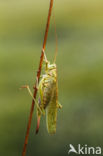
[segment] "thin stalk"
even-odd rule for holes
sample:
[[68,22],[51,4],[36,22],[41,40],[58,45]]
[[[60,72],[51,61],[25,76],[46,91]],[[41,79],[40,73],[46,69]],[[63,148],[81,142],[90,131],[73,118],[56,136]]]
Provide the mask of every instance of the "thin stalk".
[[[40,61],[37,73],[37,77],[34,87],[34,94],[33,95],[34,99],[36,99],[37,91],[38,91],[37,88],[37,84],[39,81],[42,67],[44,55],[44,53],[46,45],[48,34],[50,22],[50,20],[53,4],[53,0],[50,0],[50,5],[48,15],[46,27],[45,32],[44,38],[43,45],[41,53]],[[25,156],[26,154],[27,147],[29,135],[30,130],[31,126],[32,117],[34,109],[35,102],[36,101],[32,100],[32,105],[31,106],[29,118],[27,128],[25,139],[23,149],[22,156]]]

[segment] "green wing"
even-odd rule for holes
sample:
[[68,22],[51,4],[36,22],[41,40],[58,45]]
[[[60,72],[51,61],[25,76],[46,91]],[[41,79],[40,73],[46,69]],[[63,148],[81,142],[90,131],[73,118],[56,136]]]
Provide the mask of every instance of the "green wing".
[[46,109],[46,119],[47,129],[49,134],[55,134],[56,133],[56,129],[57,115],[57,110],[58,100],[57,89],[57,85],[55,82],[55,86],[54,84],[53,89],[50,102],[47,108]]

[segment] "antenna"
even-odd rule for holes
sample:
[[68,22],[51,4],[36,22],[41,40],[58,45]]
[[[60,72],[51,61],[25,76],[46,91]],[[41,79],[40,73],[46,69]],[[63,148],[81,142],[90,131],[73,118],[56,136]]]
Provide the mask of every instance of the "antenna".
[[58,41],[56,29],[55,16],[53,12],[54,23],[55,33],[56,46],[55,54],[54,57],[54,61],[53,61],[55,64],[56,60],[56,59],[58,51]]

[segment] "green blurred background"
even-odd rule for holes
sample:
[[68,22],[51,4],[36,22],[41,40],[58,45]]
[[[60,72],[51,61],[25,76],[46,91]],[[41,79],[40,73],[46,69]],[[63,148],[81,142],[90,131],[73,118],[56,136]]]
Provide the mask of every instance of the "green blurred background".
[[[69,144],[73,144],[76,148],[78,144],[82,145],[86,144],[89,146],[99,146],[103,147],[103,0],[55,0],[53,12],[54,11],[57,30],[58,40],[58,51],[57,62],[59,86],[59,101],[64,106],[62,110],[58,111],[57,132],[54,136],[51,136],[47,133],[45,121],[45,117],[42,118],[39,135],[35,135],[36,121],[36,111],[34,111],[27,152],[27,156],[38,156],[43,155],[48,156],[64,156],[68,155]],[[37,0],[7,0],[9,1],[0,0],[0,156],[20,156],[22,151],[31,103],[31,99],[26,90],[19,91],[20,85],[29,84],[31,88],[34,84],[42,47],[43,39],[49,4],[49,0],[35,1]],[[53,61],[56,44],[53,18],[52,16],[46,51],[47,57],[51,62]]]

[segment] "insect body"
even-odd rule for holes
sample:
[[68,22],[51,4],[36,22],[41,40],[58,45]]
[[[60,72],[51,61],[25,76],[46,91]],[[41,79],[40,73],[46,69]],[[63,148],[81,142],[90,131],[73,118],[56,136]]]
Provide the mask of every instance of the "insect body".
[[53,134],[56,132],[57,113],[58,108],[62,108],[61,104],[59,104],[58,99],[58,89],[57,74],[57,70],[56,65],[55,63],[51,64],[50,63],[46,58],[46,55],[44,55],[45,57],[46,66],[45,73],[43,74],[38,86],[39,94],[38,102],[34,99],[33,95],[29,87],[30,86],[22,86],[22,88],[27,88],[30,94],[35,102],[35,103],[37,107],[37,122],[36,133],[38,133],[40,124],[40,120],[42,113],[44,116],[46,111],[46,122],[48,133]]
[[47,60],[46,62],[46,67],[45,74],[43,75],[41,80],[39,84],[39,101],[38,99],[39,106],[41,110],[40,112],[39,108],[37,111],[37,117],[38,119],[36,132],[38,132],[40,121],[41,113],[42,115],[41,111],[43,112],[46,110],[46,121],[48,133],[52,134],[56,132],[56,128],[57,114],[57,109],[60,108],[61,108],[61,106],[58,101],[58,94],[57,77],[57,73],[56,64],[50,64]]

